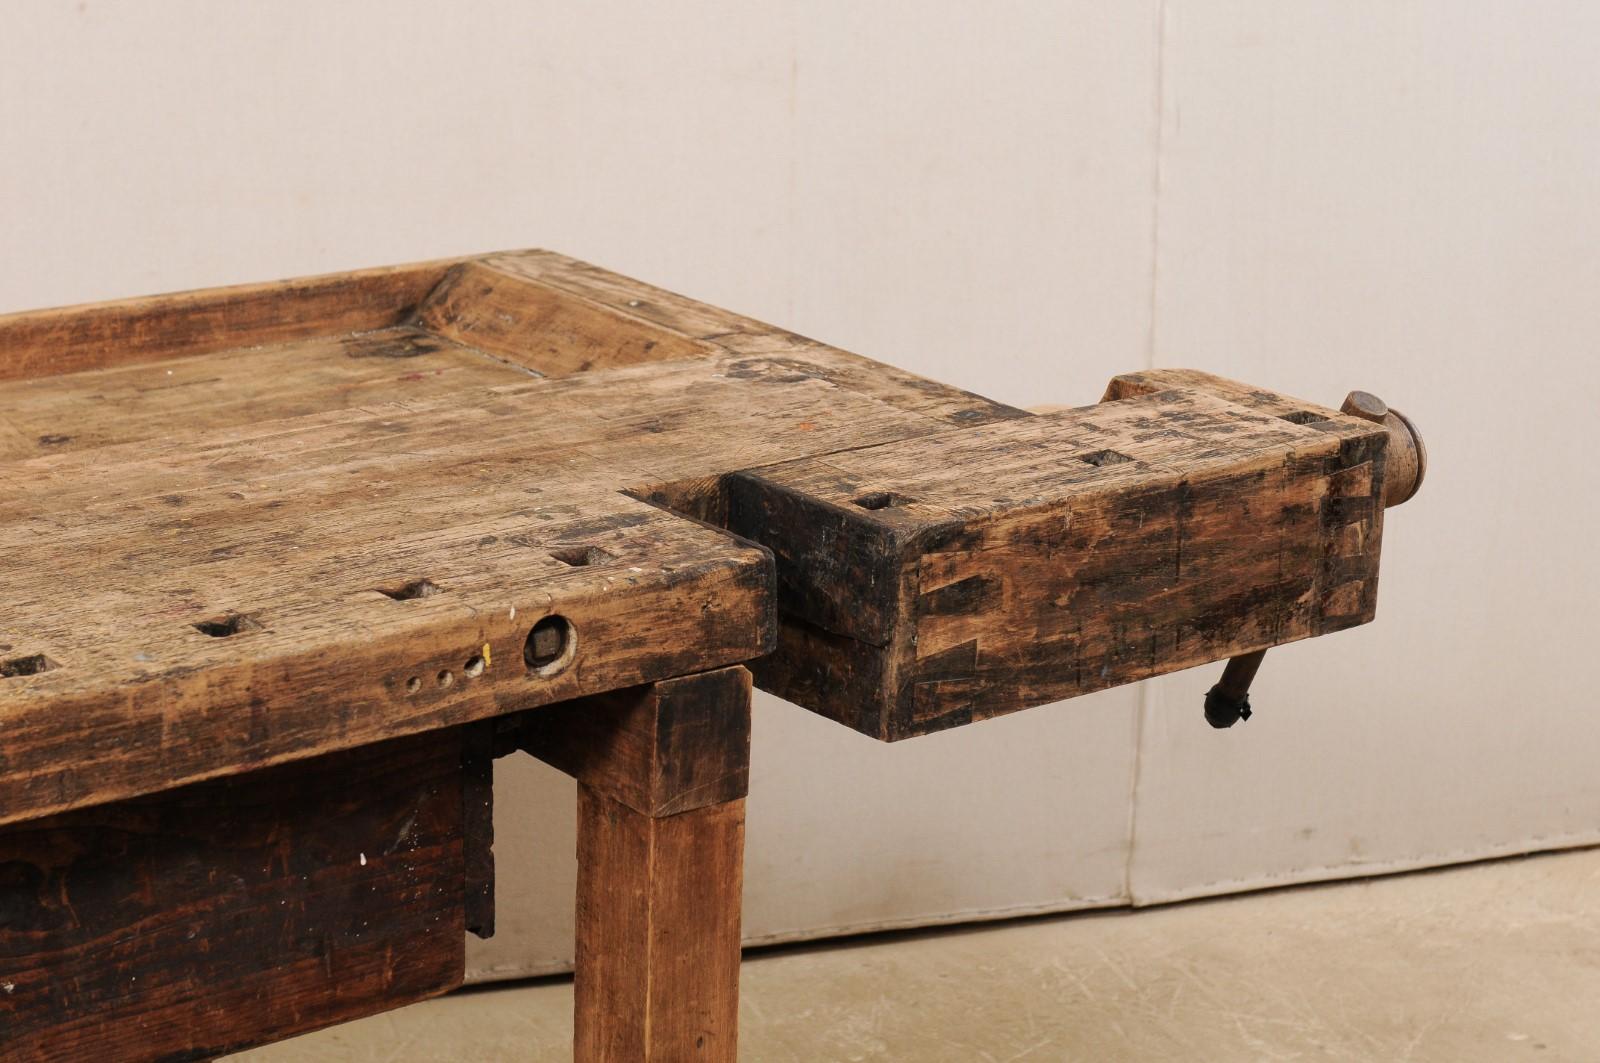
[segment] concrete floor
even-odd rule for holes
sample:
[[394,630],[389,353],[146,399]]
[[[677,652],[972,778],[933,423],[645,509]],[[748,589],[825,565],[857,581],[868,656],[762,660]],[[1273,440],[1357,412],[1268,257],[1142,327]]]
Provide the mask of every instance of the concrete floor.
[[[1600,848],[1350,883],[1296,888],[1146,910],[1088,913],[752,953],[743,964],[741,1059],[753,1061],[1097,1061],[1234,1060],[1600,1061]],[[569,1058],[571,982],[550,980],[473,990],[234,1057],[252,1063],[559,1060]]]

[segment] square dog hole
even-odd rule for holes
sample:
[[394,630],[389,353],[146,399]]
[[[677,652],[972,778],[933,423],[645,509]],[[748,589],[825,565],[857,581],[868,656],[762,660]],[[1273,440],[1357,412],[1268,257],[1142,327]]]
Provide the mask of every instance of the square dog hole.
[[0,678],[5,678],[35,675],[60,667],[41,653],[3,660],[0,660]]
[[1088,464],[1099,467],[1126,463],[1133,460],[1128,456],[1112,450],[1102,450],[1080,456],[1080,460]]
[[263,627],[258,621],[247,615],[230,613],[220,617],[195,623],[193,627],[205,635],[215,638],[226,638],[252,631],[262,631]]
[[613,559],[613,555],[598,547],[581,545],[577,546],[555,548],[550,551],[550,556],[565,565],[572,567],[582,567],[603,564]]
[[1308,410],[1300,410],[1280,415],[1280,419],[1299,425],[1309,425],[1325,422],[1330,419],[1324,414]]
[[916,500],[912,498],[892,491],[879,491],[865,494],[852,500],[853,504],[864,509],[874,511],[908,504]]
[[385,588],[378,588],[378,591],[393,600],[403,601],[427,598],[441,593],[445,590],[428,579],[422,578],[397,587]]

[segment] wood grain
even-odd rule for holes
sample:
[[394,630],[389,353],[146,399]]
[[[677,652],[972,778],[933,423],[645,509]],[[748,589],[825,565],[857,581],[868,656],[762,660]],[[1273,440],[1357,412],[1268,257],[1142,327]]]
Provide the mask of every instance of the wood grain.
[[[730,372],[770,377],[801,376],[824,380],[841,390],[865,396],[951,424],[968,425],[1027,416],[1022,411],[979,396],[683,296],[549,251],[528,251],[487,256],[482,262],[500,273],[520,277],[630,319],[642,321],[684,339],[708,343],[737,358]],[[665,359],[670,347],[660,347],[658,357]]]
[[722,353],[718,346],[694,340],[626,312],[495,268],[492,264],[473,262],[456,267],[420,308],[416,322],[440,336],[474,346],[551,377],[634,364],[708,356]]
[[251,284],[50,310],[0,315],[0,380],[18,380],[210,351],[278,343],[314,336],[375,330],[404,322],[458,260],[446,260],[258,284]]
[[196,1060],[409,1003],[459,986],[464,963],[461,747],[458,732],[447,731],[39,820],[0,831],[0,1059]]
[[1320,420],[1286,418],[1265,401],[1238,406],[1208,389],[1158,391],[1066,413],[926,437],[735,474],[729,480],[728,527],[775,550],[783,627],[777,652],[754,666],[762,686],[883,739],[903,738],[1362,623],[1374,614],[1385,431],[1330,411]]
[[[712,498],[730,462],[772,460],[803,450],[854,446],[939,430],[940,420],[836,385],[824,375],[728,354],[542,380],[497,358],[397,327],[385,336],[310,340],[274,349],[192,356],[164,364],[195,384],[181,401],[87,373],[41,380],[0,397],[0,418],[28,456],[0,463],[0,546],[8,560],[0,623],[3,660],[46,660],[49,667],[0,679],[0,716],[10,740],[0,756],[0,823],[748,659],[769,649],[775,631],[766,552],[628,497],[683,483]],[[554,612],[576,627],[578,651],[557,675],[518,666],[533,623]],[[412,392],[412,362],[461,382],[430,397]],[[444,593],[399,601],[384,594],[424,583]],[[258,357],[266,376],[241,369]]]
[[732,667],[578,701],[500,721],[501,744],[518,746],[577,778],[579,784],[575,1007],[575,1055],[579,1063],[700,1060],[733,1063],[736,1044],[744,803],[748,783],[751,679],[745,668]]
[[[603,508],[555,493],[536,499],[523,491],[500,518],[457,526],[453,502],[441,495],[433,528],[422,504],[363,512],[351,499],[331,499],[319,550],[296,522],[284,522],[275,541],[253,543],[249,513],[271,502],[222,504],[219,528],[201,495],[172,514],[141,552],[60,551],[71,537],[13,536],[10,557],[38,582],[13,588],[0,635],[5,654],[42,655],[58,668],[0,679],[0,717],[8,739],[0,753],[0,822],[473,720],[758,656],[772,641],[770,562],[765,553],[617,494]],[[572,629],[572,654],[548,670],[526,664],[525,647],[537,623],[560,616]],[[408,533],[374,554],[348,548],[342,535],[367,520],[374,529],[410,521]],[[572,548],[603,550],[606,561],[573,568],[553,556]],[[236,634],[216,637],[196,627],[246,617]],[[133,506],[133,528],[167,505],[158,500]],[[398,600],[389,596],[425,582],[438,593]],[[315,494],[302,482],[297,505],[315,509]]]
[[734,667],[564,703],[547,710],[522,714],[517,741],[523,750],[576,778],[592,791],[648,816],[667,816],[744,797],[748,789],[751,678],[746,668]]
[[514,741],[580,778],[577,1044],[580,1060],[733,1060],[750,680],[820,712],[882,739],[900,739],[1365,622],[1374,614],[1386,486],[1387,430],[1380,424],[1191,370],[1153,370],[1115,378],[1101,405],[1039,417],[551,252],[528,251],[0,317],[0,832],[0,978],[0,1048],[7,1057],[195,1058],[424,996],[459,981],[462,929],[493,932],[492,753]]
[[733,1063],[736,1057],[744,805],[743,798],[662,818],[647,816],[580,784],[574,1058],[580,1063]]
[[[1382,516],[1370,503],[1383,475],[1375,428],[1283,396],[1180,370],[1118,377],[1101,412],[1039,418],[558,255],[526,252],[8,318],[0,324],[0,361],[24,380],[0,393],[0,640],[0,824],[753,659],[783,642],[757,679],[778,692],[885,738],[913,734],[1370,618]],[[553,614],[572,624],[575,651],[554,670],[523,664],[533,625]],[[1322,551],[1311,598],[1293,597],[1313,549]],[[1273,536],[1291,544],[1292,576],[1270,569]],[[1132,459],[1103,467],[1082,460],[1098,449]],[[1185,520],[1183,568],[1170,555]],[[1140,537],[1117,529],[1149,518]]]
[[413,403],[434,400],[465,390],[486,395],[491,387],[523,380],[531,375],[415,327],[398,326],[374,331],[271,345],[225,356],[164,358],[60,376],[8,382],[0,399],[0,461],[50,455],[163,437],[179,429],[190,433],[395,402]]

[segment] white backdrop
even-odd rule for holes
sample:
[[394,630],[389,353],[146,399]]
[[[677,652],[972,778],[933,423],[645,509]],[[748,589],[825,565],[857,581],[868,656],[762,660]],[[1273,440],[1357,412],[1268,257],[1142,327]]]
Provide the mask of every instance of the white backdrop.
[[[1419,420],[1434,458],[1427,488],[1389,521],[1378,623],[1269,655],[1249,725],[1213,734],[1199,717],[1209,669],[886,748],[767,697],[759,704],[749,830],[747,932],[761,939],[1020,911],[1130,903],[1600,840],[1600,723],[1589,660],[1597,629],[1593,438],[1600,399],[1600,9],[1585,3],[1248,2],[560,4],[541,2],[18,0],[0,37],[0,311],[521,246],[547,246],[1017,404],[1093,401],[1113,373],[1154,364],[1190,364],[1332,404],[1353,386],[1377,392]],[[524,758],[500,764],[501,936],[473,954],[480,975],[554,969],[569,956],[572,786]]]

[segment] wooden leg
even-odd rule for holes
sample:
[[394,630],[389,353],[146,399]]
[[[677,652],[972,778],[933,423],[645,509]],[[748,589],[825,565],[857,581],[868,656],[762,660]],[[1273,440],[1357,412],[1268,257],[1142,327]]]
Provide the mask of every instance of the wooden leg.
[[733,1061],[735,1057],[739,967],[744,801],[740,799],[662,818],[648,817],[581,785],[579,807],[575,1052],[577,1061]]
[[529,712],[522,730],[521,746],[579,779],[575,1057],[579,1063],[733,1063],[736,1051],[744,808],[748,771],[750,676],[743,668],[735,667]]

